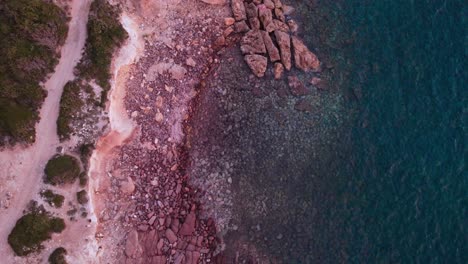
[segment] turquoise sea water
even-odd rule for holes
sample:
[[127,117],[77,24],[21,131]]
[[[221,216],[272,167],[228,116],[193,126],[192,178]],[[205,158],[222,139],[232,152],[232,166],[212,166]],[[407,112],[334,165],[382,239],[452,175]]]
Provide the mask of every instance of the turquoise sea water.
[[[340,88],[349,95],[347,103],[355,116],[342,146],[346,151],[346,157],[342,159],[339,177],[335,178],[341,189],[332,191],[337,195],[336,207],[327,209],[328,214],[340,219],[340,259],[347,263],[468,263],[467,231],[468,181],[467,166],[468,104],[467,59],[467,5],[465,1],[446,0],[401,0],[357,1],[344,1],[301,1],[303,13],[317,6],[328,12],[333,11],[336,18],[341,17],[345,22],[335,29],[338,36],[343,29],[352,39],[350,45],[336,53],[346,65],[348,83]],[[329,263],[329,258],[322,261]]]

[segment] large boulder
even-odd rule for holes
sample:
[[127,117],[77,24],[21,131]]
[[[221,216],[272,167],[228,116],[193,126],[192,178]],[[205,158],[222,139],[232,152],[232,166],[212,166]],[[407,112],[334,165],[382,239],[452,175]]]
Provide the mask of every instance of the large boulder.
[[130,258],[136,258],[140,255],[142,250],[139,244],[138,232],[135,230],[133,230],[128,233],[125,245],[125,247],[124,252],[125,250],[125,255]]
[[265,5],[259,5],[258,7],[259,17],[260,21],[261,21],[264,28],[267,32],[271,32],[275,30],[275,25],[271,22],[273,22],[273,17],[272,10],[267,8]]
[[279,45],[281,54],[281,60],[285,68],[288,72],[291,68],[291,47],[290,38],[289,34],[286,33],[279,30],[275,30],[275,36]]
[[311,52],[303,42],[298,38],[294,36],[292,38],[292,43],[294,52],[295,66],[300,69],[306,71],[312,70],[314,71],[318,71],[320,67],[320,62],[315,54]]
[[268,32],[264,31],[261,31],[261,32],[265,46],[268,52],[269,57],[271,62],[274,62],[280,60],[280,54],[278,49],[273,42]]
[[255,54],[253,55],[246,55],[244,58],[246,62],[254,74],[258,77],[263,77],[266,71],[267,65],[267,58],[263,56]]
[[246,33],[243,37],[241,41],[241,50],[243,54],[262,54],[266,53],[266,50],[262,35],[261,35],[260,31],[256,30],[250,30],[250,31]]
[[288,77],[288,82],[291,93],[292,94],[295,96],[303,96],[309,94],[310,92],[304,85],[300,80],[298,77],[293,75]]
[[257,6],[253,3],[249,3],[248,5],[246,2],[245,6],[246,12],[248,18],[257,18],[258,16],[258,10]]
[[236,21],[246,20],[247,19],[245,7],[243,1],[244,0],[232,0],[231,6],[234,17]]

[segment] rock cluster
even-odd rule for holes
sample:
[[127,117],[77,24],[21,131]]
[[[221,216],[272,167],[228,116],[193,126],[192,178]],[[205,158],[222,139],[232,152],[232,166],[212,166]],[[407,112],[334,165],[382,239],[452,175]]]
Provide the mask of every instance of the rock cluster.
[[240,48],[245,57],[245,60],[252,71],[257,77],[263,77],[266,71],[268,58],[274,65],[274,71],[275,79],[281,78],[284,69],[291,70],[293,56],[296,67],[304,71],[318,71],[320,67],[320,62],[315,54],[309,50],[305,44],[296,36],[292,35],[298,31],[298,26],[296,22],[289,17],[294,11],[294,7],[282,4],[280,0],[232,0],[231,3],[233,18],[226,18],[226,21],[230,21],[229,25],[233,24],[235,32],[244,34],[241,40]]

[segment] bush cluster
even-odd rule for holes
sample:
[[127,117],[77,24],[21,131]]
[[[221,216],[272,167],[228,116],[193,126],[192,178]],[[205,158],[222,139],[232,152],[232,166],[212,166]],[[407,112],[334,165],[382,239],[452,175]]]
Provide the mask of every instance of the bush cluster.
[[64,196],[59,194],[55,194],[53,191],[49,190],[45,190],[40,193],[41,197],[43,197],[46,202],[51,206],[58,208],[62,207],[64,200]]
[[67,155],[57,155],[48,161],[45,170],[45,183],[53,185],[60,185],[72,183],[79,177],[80,173],[80,168],[79,161],[75,158],[71,156]]
[[64,230],[65,226],[63,219],[50,216],[48,213],[42,212],[32,212],[23,216],[17,221],[15,226],[8,237],[8,242],[15,253],[19,256],[24,256],[34,252],[39,251],[43,248],[41,243],[51,238],[51,233],[60,233]]
[[82,191],[77,192],[77,199],[79,204],[86,204],[88,201],[89,200],[87,192],[84,190],[80,190]]
[[56,248],[51,254],[48,259],[49,264],[67,264],[67,262],[65,258],[65,256],[67,253],[66,249],[62,247],[58,247],[60,248]]

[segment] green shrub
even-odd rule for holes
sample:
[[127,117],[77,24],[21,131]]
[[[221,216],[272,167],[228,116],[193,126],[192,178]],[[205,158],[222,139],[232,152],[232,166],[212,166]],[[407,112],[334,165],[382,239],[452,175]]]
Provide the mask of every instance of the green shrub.
[[61,156],[56,156],[50,160],[48,162],[45,169],[45,182],[52,185],[61,185],[65,184],[72,183],[79,177],[80,171],[79,161],[75,158],[71,156],[67,155]]
[[40,0],[1,0],[0,5],[0,145],[6,144],[5,139],[12,143],[21,142],[32,143],[35,139],[35,124],[38,119],[38,110],[44,100],[46,93],[39,84],[54,68],[58,61],[59,55],[56,51],[57,47],[63,44],[68,31],[66,14],[52,2]]
[[15,253],[19,256],[24,256],[34,252],[39,251],[43,248],[41,243],[51,238],[52,233],[61,233],[65,227],[63,219],[51,217],[48,213],[41,213],[33,212],[25,215],[19,219],[8,237],[8,242]]
[[74,118],[79,114],[84,103],[80,96],[81,85],[77,80],[68,82],[64,87],[60,102],[60,106],[59,115],[57,121],[57,133],[61,141],[65,140],[70,138],[70,134],[73,132],[70,124]]
[[88,177],[86,173],[85,172],[81,172],[83,173],[80,173],[79,178],[79,183],[80,187],[85,187],[87,185],[88,181]]
[[63,204],[64,200],[64,196],[57,194],[56,194],[50,190],[46,190],[41,192],[41,197],[43,197],[46,202],[51,206],[53,206],[57,208],[61,208]]
[[79,204],[85,204],[87,203],[89,199],[86,191],[84,190],[77,192],[77,199]]
[[81,76],[88,80],[93,79],[103,88],[103,94],[105,96],[110,87],[109,80],[111,76],[110,69],[112,56],[115,50],[124,42],[127,37],[127,33],[119,22],[120,11],[116,6],[112,6],[106,0],[96,0],[91,4],[87,27],[88,31],[88,36],[85,48],[85,52],[83,58],[77,67]]
[[60,248],[56,248],[51,254],[48,259],[48,262],[51,264],[67,264],[67,262],[65,258],[65,256],[67,253],[66,249],[62,248],[64,247],[58,247]]

